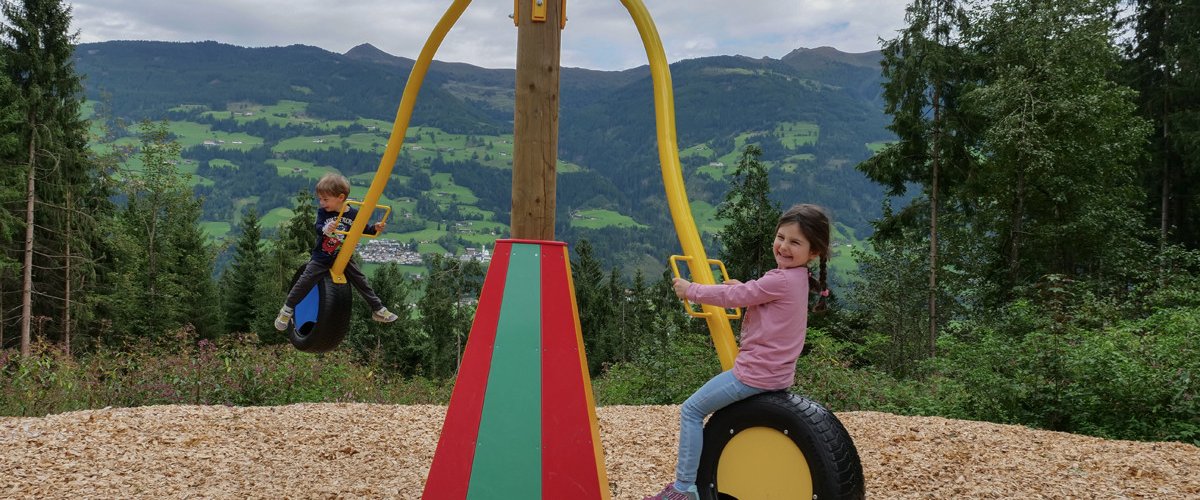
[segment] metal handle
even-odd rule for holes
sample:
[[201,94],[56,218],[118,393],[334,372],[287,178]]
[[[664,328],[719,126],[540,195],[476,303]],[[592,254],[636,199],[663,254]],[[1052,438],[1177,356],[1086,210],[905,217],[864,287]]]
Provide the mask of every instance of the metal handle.
[[[340,220],[347,208],[351,205],[357,205],[362,206],[363,202],[351,200],[347,200],[339,212],[338,219]],[[383,217],[379,222],[386,222],[386,221],[390,215],[391,207],[383,205],[376,205],[376,209],[382,207],[385,211]],[[368,234],[364,232],[361,236],[367,238],[373,239],[378,237],[380,233],[372,234]],[[349,235],[349,231],[340,231],[335,229],[333,232],[337,234]]]
[[[683,260],[688,262],[689,269],[693,269],[691,263],[694,259],[692,256],[676,255],[671,255],[669,260],[674,276],[682,279],[678,266],[677,261]],[[691,302],[685,297],[681,299],[687,314],[694,317],[705,318],[712,316],[710,312],[699,312],[695,310]],[[708,259],[707,261],[710,266],[715,264],[720,268],[723,281],[728,281],[729,279],[725,266],[720,260],[714,259]],[[741,308],[734,308],[734,313],[726,312],[724,316],[728,319],[740,319],[742,315]],[[695,275],[694,271],[690,274]]]

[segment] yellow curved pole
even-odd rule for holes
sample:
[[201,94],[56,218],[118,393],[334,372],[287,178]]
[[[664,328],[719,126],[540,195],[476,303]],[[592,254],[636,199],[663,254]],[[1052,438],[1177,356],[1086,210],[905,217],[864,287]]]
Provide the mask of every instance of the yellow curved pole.
[[[679,161],[672,86],[669,68],[657,30],[647,10],[641,0],[620,0],[631,15],[638,30],[646,50],[652,75],[659,155],[666,196],[676,231],[684,254],[694,263],[709,263],[702,244],[688,201]],[[728,319],[723,308],[704,304],[703,309],[707,314],[706,320],[723,369],[731,369],[738,350]],[[690,269],[695,282],[705,284],[715,284],[711,271],[706,267]]]
[[403,142],[421,85],[436,51],[445,37],[472,0],[454,0],[437,24],[424,45],[410,73],[397,113],[386,149],[368,192],[361,205],[360,213],[351,226],[340,251],[330,270],[332,281],[342,284],[346,283],[344,271],[389,179]]

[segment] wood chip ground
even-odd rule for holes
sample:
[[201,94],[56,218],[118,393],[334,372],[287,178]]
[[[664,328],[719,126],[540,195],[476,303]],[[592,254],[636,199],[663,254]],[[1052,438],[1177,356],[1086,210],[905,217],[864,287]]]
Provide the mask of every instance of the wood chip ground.
[[[0,418],[0,498],[62,499],[103,498],[380,498],[419,499],[437,442],[446,407],[351,404],[301,404],[278,407],[164,406],[80,411],[37,418]],[[1185,444],[1118,441],[1004,425],[930,417],[906,417],[874,412],[849,412],[837,414],[853,437],[863,463],[869,499],[1049,498],[1053,499],[1200,498],[1200,448]],[[678,410],[675,406],[610,406],[597,409],[613,499],[639,499],[658,490],[672,477]]]

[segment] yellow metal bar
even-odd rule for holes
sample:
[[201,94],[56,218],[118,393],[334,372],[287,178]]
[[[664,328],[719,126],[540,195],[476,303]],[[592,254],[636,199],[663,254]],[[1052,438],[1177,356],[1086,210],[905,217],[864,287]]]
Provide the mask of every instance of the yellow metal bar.
[[[691,257],[680,255],[673,255],[668,259],[675,278],[683,278],[676,263],[681,260],[688,262],[689,270],[691,275],[695,275],[695,272]],[[691,303],[686,297],[681,299],[685,310],[690,316],[702,318],[706,318],[710,316],[712,312],[696,312]],[[719,268],[724,282],[729,280],[727,271],[722,261],[715,259],[708,259],[709,266],[716,264]],[[727,312],[724,313],[728,319],[741,319],[741,308],[733,308],[735,312],[731,314]]]
[[[347,200],[343,206],[342,210],[339,213],[339,221],[349,205],[357,205],[362,206],[364,202],[360,202],[352,200]],[[390,214],[391,208],[390,206],[383,206],[385,212],[380,222],[386,222]],[[367,238],[377,238],[380,234],[367,234],[363,232],[360,237]],[[334,234],[339,234],[350,235],[350,230],[342,231],[334,230]],[[367,213],[367,219],[370,220],[371,213]],[[359,215],[361,215],[365,212],[360,209]]]
[[[455,0],[432,31],[410,73],[385,152],[367,194],[362,203],[361,212],[372,213],[390,176],[402,145],[421,85],[436,51],[447,34],[468,6],[471,0]],[[351,227],[339,253],[330,271],[334,283],[346,283],[344,271],[369,219],[369,215],[365,217],[357,217]]]
[[[642,39],[648,56],[653,85],[659,154],[666,196],[676,231],[685,255],[695,262],[708,262],[688,201],[679,160],[674,117],[673,92],[669,68],[657,30],[647,10],[641,0],[622,0],[622,4],[630,13]],[[709,313],[706,320],[723,369],[731,369],[738,350],[729,321],[722,308],[704,304],[703,309]],[[703,284],[715,284],[710,271],[693,274],[694,281]]]

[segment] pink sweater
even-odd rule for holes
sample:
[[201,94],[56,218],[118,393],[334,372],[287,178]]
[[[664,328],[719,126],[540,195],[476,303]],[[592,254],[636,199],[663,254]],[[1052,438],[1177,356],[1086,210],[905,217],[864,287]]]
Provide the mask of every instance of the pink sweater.
[[693,283],[686,290],[687,299],[695,302],[726,307],[746,307],[741,333],[740,348],[733,369],[734,376],[744,384],[757,388],[773,390],[790,388],[794,381],[796,363],[805,342],[808,304],[808,268],[802,266],[794,268],[770,270],[759,279],[732,285],[704,285]]

